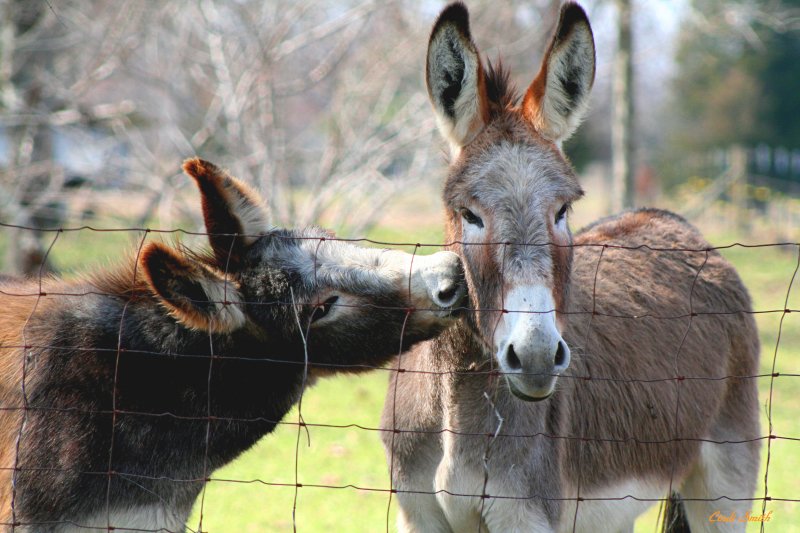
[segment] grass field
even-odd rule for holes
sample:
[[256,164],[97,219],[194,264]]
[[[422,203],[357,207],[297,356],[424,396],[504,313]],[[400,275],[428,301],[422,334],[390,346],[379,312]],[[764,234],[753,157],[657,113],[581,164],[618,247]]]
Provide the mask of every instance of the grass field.
[[[232,464],[214,473],[202,501],[194,511],[189,526],[196,531],[202,521],[203,532],[253,532],[292,531],[293,511],[298,532],[373,532],[394,531],[396,507],[389,502],[387,470],[378,432],[367,428],[377,428],[388,376],[386,371],[377,371],[367,376],[327,379],[310,389],[303,398],[302,412],[309,431],[298,431],[298,411],[294,409],[279,428]],[[774,362],[776,372],[800,374],[800,313],[783,314],[783,308],[800,309],[800,279],[796,280],[787,306],[785,300],[798,259],[798,248],[753,248],[733,247],[722,252],[736,266],[752,294],[757,315],[762,344],[761,372],[771,374]],[[69,271],[98,263],[99,257],[118,257],[120,251],[142,237],[123,233],[62,233],[52,251],[56,264]],[[771,387],[773,435],[800,439],[800,377],[782,376],[759,379],[763,435],[769,434],[767,419]],[[800,499],[800,440],[772,440],[768,482],[770,497],[778,499]],[[441,234],[434,225],[399,227],[396,223],[391,228],[377,228],[368,236],[380,241],[441,242]],[[773,532],[800,531],[800,503],[770,501],[765,508],[773,514],[765,529]],[[719,231],[710,233],[712,244],[722,246],[739,240],[736,235]],[[638,520],[636,532],[655,531],[655,510]],[[763,478],[767,448],[765,442],[758,498],[764,495]],[[0,255],[7,231],[0,229]],[[317,424],[347,426],[338,428],[313,427]],[[753,514],[760,514],[761,502],[756,502]],[[338,488],[316,488],[312,485],[321,485]],[[295,481],[305,485],[295,489]],[[757,244],[753,237],[744,240]]]

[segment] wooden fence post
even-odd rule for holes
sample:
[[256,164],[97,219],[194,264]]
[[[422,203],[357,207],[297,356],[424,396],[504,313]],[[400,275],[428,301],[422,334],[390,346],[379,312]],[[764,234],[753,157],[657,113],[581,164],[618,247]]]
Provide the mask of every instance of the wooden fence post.
[[747,167],[747,154],[745,149],[740,145],[733,145],[729,151],[729,166],[732,177],[731,194],[731,200],[734,207],[737,226],[738,230],[746,233],[750,231],[750,226],[748,212],[748,190]]
[[631,20],[631,0],[616,0],[618,21],[617,36],[618,40],[613,65],[612,108],[612,212],[634,207],[633,128],[634,103],[633,98],[633,71],[632,56],[633,50]]

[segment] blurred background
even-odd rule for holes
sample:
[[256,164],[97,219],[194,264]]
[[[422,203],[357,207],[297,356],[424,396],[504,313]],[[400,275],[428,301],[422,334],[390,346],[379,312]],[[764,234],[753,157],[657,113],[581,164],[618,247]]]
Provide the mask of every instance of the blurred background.
[[[439,189],[446,165],[445,146],[438,136],[422,78],[428,33],[443,3],[424,0],[363,1],[139,0],[0,0],[0,264],[5,274],[71,273],[103,262],[145,237],[143,231],[47,231],[57,228],[150,228],[202,231],[198,195],[179,169],[183,159],[196,154],[226,167],[264,194],[275,226],[325,225],[344,237],[364,237],[396,243],[442,243]],[[565,146],[588,194],[574,209],[573,229],[614,211],[633,206],[656,206],[678,211],[704,230],[714,245],[771,245],[760,248],[733,246],[724,250],[752,290],[762,334],[764,372],[800,373],[800,320],[782,310],[800,307],[800,296],[790,290],[800,246],[774,244],[800,241],[800,0],[585,0],[599,53],[592,109],[583,127]],[[375,429],[386,387],[385,371],[365,378],[331,380],[310,391],[302,409],[311,434],[299,436],[296,410],[286,425],[229,468],[215,474],[191,527],[208,531],[280,531],[296,527],[306,531],[386,531],[394,521],[384,458]],[[473,36],[485,59],[504,58],[518,86],[525,88],[534,77],[561,4],[559,0],[491,1],[470,0]],[[800,378],[761,379],[767,435],[770,406],[774,434],[800,439]],[[800,499],[800,442],[779,438],[772,441],[768,493],[773,498]],[[800,503],[770,502],[774,531],[800,530]],[[642,531],[653,530],[654,517],[640,520]],[[343,427],[312,427],[315,422]]]
[[[411,195],[437,197],[444,159],[422,80],[427,33],[442,4],[428,1],[241,1],[0,0],[0,216],[4,222],[30,227],[198,224],[199,220],[190,182],[178,173],[182,158],[196,154],[224,165],[265,193],[276,225],[322,223],[355,237],[397,218],[391,208]],[[635,205],[671,205],[694,220],[704,215],[749,234],[792,240],[791,228],[797,228],[800,185],[800,3],[795,0],[598,0],[585,2],[596,33],[598,66],[590,117],[566,148],[590,191],[591,217]],[[503,56],[521,88],[531,82],[559,9],[559,0],[528,0],[508,2],[471,2],[475,39],[488,60]],[[25,231],[4,258],[7,272],[30,272],[43,256],[42,235]]]

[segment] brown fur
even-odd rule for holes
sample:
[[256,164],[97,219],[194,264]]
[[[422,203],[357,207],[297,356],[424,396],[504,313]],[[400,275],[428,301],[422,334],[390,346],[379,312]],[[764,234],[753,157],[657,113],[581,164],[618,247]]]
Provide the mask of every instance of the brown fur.
[[[749,296],[732,267],[716,252],[702,252],[711,246],[694,230],[676,218],[657,211],[640,211],[597,225],[578,235],[570,313],[582,313],[569,316],[566,335],[583,342],[571,373],[577,376],[613,377],[636,380],[700,377],[751,376],[757,373],[758,339]],[[613,426],[615,438],[648,441],[709,438],[711,432],[758,427],[757,397],[754,380],[690,380],[621,384],[594,381],[574,382],[569,408],[573,413],[569,434],[603,436]],[[684,478],[695,457],[699,441],[646,445],[570,441],[568,452],[569,480],[574,483],[581,481],[586,489],[608,481],[609,473],[622,476],[631,471],[648,472],[678,481]],[[598,269],[599,249],[579,247],[585,244],[603,244],[628,247],[687,248],[699,251],[679,252],[606,248]],[[758,438],[758,431],[747,431],[741,438]],[[607,413],[618,413],[610,427]],[[650,314],[652,318],[623,318]]]
[[[545,94],[549,64],[546,61],[541,64],[540,70],[529,87],[525,94],[521,108],[523,114],[527,120],[533,124],[538,124],[541,120],[540,111],[542,107]],[[545,57],[550,56],[556,48],[569,40],[570,33],[574,31],[577,25],[584,22],[577,14],[575,10],[562,9],[559,20],[557,24],[558,32],[551,41],[545,53]],[[591,77],[594,78],[594,70]]]
[[[184,171],[195,180],[201,192],[201,201],[204,220],[217,264],[234,271],[242,259],[240,254],[244,246],[253,242],[265,228],[266,213],[263,212],[262,203],[257,195],[248,185],[234,178],[212,163],[198,158],[185,160],[183,167]],[[235,209],[245,205],[253,212],[251,216],[242,217]]]
[[[0,282],[0,408],[0,480],[0,523],[10,522],[11,511],[12,485],[11,481],[16,462],[16,442],[23,416],[25,405],[22,392],[23,360],[23,346],[40,346],[43,332],[34,317],[47,314],[53,311],[56,297],[46,295],[47,291],[54,292],[59,290],[50,279],[43,280],[41,288],[44,295],[40,296],[39,281],[9,280]],[[26,359],[26,382],[36,378],[36,360]]]
[[527,90],[524,97],[522,107],[523,113],[528,121],[533,123],[538,119],[537,114],[545,93],[547,74],[547,63],[543,62],[541,69]]
[[203,312],[188,298],[178,294],[180,280],[188,278],[197,280],[206,279],[213,283],[228,283],[231,299],[222,302],[225,306],[233,304],[232,299],[239,287],[233,280],[226,280],[222,274],[205,267],[202,263],[192,260],[163,244],[155,242],[143,248],[140,259],[141,269],[149,287],[162,298],[160,303],[178,320],[188,327],[203,331],[223,332],[227,329],[218,318],[216,308],[208,312]]

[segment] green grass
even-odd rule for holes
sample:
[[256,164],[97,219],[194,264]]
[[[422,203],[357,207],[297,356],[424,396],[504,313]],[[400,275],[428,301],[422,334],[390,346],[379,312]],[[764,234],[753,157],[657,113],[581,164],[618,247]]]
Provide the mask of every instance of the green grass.
[[[302,409],[304,421],[312,426],[298,433],[298,409],[294,409],[276,430],[231,464],[213,473],[202,503],[202,530],[213,532],[292,531],[295,496],[297,530],[304,532],[386,532],[389,482],[379,432],[354,426],[377,428],[387,382],[387,371],[323,380],[305,393]],[[797,249],[755,248],[734,247],[722,252],[735,265],[752,294],[756,311],[782,310],[793,271],[797,264]],[[122,251],[137,247],[141,234],[78,232],[61,234],[52,252],[57,265],[68,272],[115,260]],[[769,312],[756,315],[762,343],[761,372],[771,373],[774,359],[776,372],[800,374],[800,313]],[[800,377],[781,376],[759,380],[763,435],[768,433],[767,417],[769,392],[772,386],[773,435],[800,439]],[[771,441],[768,492],[772,498],[800,498],[800,441],[779,439]],[[772,501],[766,507],[774,513],[765,530],[779,532],[800,531],[800,504]],[[380,227],[367,236],[376,240],[409,242],[409,233]],[[441,232],[433,228],[412,233],[414,242],[442,242]],[[637,521],[636,532],[654,531],[656,508]],[[796,281],[787,307],[800,310],[800,279]],[[710,240],[718,246],[737,241],[733,235],[719,235]],[[767,448],[764,444],[760,483],[756,496],[764,496],[763,481]],[[188,525],[195,530],[200,523],[200,501]],[[395,531],[396,504],[388,513],[389,531]],[[313,424],[349,426],[344,428],[317,427]],[[0,255],[4,247],[4,232],[0,231]],[[336,486],[340,489],[317,488],[308,485]],[[760,513],[761,503],[756,501],[753,512]],[[295,489],[295,480],[306,486]],[[435,249],[424,249],[419,253],[430,253]],[[757,531],[757,524],[747,529]]]
[[[302,409],[304,421],[312,427],[298,433],[298,410],[294,409],[274,433],[266,437],[253,449],[242,455],[239,460],[213,474],[215,479],[256,480],[293,486],[275,486],[258,482],[248,484],[214,481],[208,484],[203,507],[203,531],[291,531],[296,464],[298,482],[303,484],[342,487],[335,489],[304,487],[297,489],[296,519],[298,531],[385,531],[389,494],[359,489],[387,489],[389,485],[384,456],[378,432],[355,427],[339,428],[314,428],[312,424],[347,425],[355,424],[368,428],[377,428],[386,387],[387,372],[381,371],[365,377],[346,377],[326,380],[309,390],[304,397]],[[189,525],[196,529],[199,524],[199,504]],[[393,514],[390,520],[393,529],[394,518]]]

